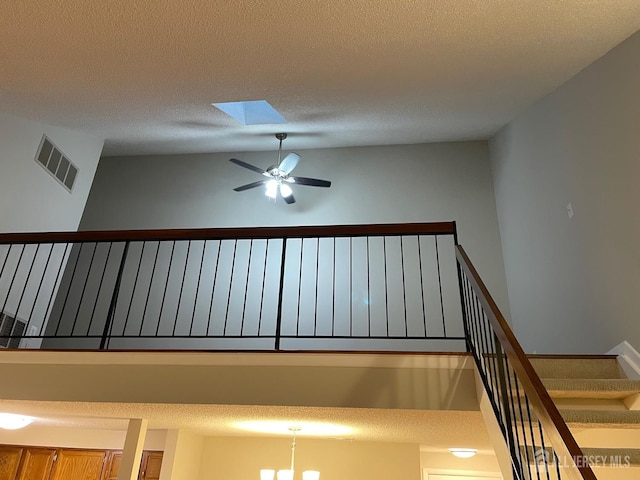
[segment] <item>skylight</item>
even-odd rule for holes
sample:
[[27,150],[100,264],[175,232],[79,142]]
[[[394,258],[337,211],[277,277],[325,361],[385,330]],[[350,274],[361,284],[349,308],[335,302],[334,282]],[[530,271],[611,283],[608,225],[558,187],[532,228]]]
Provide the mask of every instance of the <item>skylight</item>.
[[252,125],[283,124],[288,122],[265,100],[258,100],[256,101],[224,102],[225,103],[212,103],[212,105],[232,117],[240,123],[244,125]]

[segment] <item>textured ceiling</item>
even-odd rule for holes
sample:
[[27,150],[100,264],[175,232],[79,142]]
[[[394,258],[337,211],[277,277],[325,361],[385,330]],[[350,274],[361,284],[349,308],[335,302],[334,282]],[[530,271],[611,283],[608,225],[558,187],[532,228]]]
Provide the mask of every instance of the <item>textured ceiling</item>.
[[[487,138],[519,111],[552,90],[640,28],[640,2],[636,0],[268,0],[161,0],[114,0],[106,2],[79,0],[6,0],[0,3],[0,109],[6,113],[80,130],[105,138],[106,155],[258,150],[277,147],[272,135],[277,129],[292,132],[286,148],[299,148],[414,143]],[[213,102],[266,99],[290,122],[285,126],[242,126],[209,105]]]
[[[124,403],[53,402],[0,400],[0,411],[37,416],[39,425],[120,430],[126,430],[128,418],[148,418],[150,429],[184,429],[207,436],[262,436],[269,435],[242,430],[235,424],[242,421],[282,421],[304,426],[305,422],[322,422],[351,428],[352,432],[337,438],[365,441],[379,441],[417,443],[434,450],[463,445],[485,451],[492,451],[489,437],[480,412],[427,410],[330,408],[300,407],[271,407],[251,406]],[[305,435],[304,428],[299,435]]]

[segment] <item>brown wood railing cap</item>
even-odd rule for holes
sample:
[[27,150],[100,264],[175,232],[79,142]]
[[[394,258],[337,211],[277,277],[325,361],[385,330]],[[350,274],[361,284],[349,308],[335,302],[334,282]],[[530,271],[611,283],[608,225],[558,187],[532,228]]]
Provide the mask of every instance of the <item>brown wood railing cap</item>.
[[46,243],[116,241],[203,240],[299,238],[377,236],[418,235],[455,235],[456,229],[455,222],[434,222],[428,223],[372,224],[300,226],[262,227],[244,227],[185,229],[146,230],[85,231],[71,232],[15,233],[0,234],[0,244]]

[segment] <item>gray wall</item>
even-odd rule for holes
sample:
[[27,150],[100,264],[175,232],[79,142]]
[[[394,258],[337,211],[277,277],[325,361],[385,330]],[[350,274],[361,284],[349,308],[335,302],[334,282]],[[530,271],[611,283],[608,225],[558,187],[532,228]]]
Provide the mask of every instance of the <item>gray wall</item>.
[[[640,69],[640,34],[636,34],[519,116],[491,140],[490,147],[498,213],[514,327],[526,350],[542,352],[605,352],[625,339],[640,348],[640,217],[637,212],[640,201],[640,137],[638,133]],[[570,220],[566,207],[570,202],[575,213]]]
[[264,168],[276,162],[277,152],[114,158],[102,158],[81,223],[82,230],[112,229],[187,228],[238,226],[315,225],[446,221],[457,220],[460,239],[494,294],[499,305],[508,313],[507,294],[487,146],[485,142],[451,143],[378,147],[324,149],[300,151],[302,159],[295,173],[301,176],[325,178],[334,182],[330,189],[294,186],[297,204],[270,203],[261,188],[238,193],[232,188],[261,179],[258,175],[228,162],[231,155]]
[[[0,149],[2,169],[0,176],[0,232],[51,231],[72,231],[77,229],[93,179],[103,145],[103,139],[62,128],[39,123],[8,115],[0,114]],[[79,169],[72,194],[66,190],[39,164],[34,159],[43,134],[47,135]]]

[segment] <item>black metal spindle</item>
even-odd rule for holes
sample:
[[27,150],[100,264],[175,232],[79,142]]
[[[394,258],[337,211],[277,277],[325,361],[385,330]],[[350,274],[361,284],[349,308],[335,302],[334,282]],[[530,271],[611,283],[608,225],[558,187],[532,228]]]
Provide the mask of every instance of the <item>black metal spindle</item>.
[[83,286],[74,318],[70,334],[72,336],[74,335],[75,329],[86,290],[91,271],[93,265],[98,244],[97,242],[93,244],[94,246],[91,257],[89,265]]
[[91,326],[92,326],[101,291],[104,279],[109,263],[113,242],[109,242],[109,246],[106,258],[98,287],[96,293],[91,315],[88,323],[87,328],[85,335],[88,337],[90,333]]
[[[15,268],[13,274],[11,281],[8,288],[2,308],[0,311],[0,314],[5,312],[6,306],[12,290],[17,274],[18,270],[19,270],[22,258],[25,248],[25,244],[22,244],[22,248]],[[17,311],[16,314],[17,316]]]
[[84,243],[79,243],[80,246],[77,254],[72,272],[69,281],[69,283],[65,297],[60,313],[57,325],[55,331],[54,336],[58,336],[59,330],[63,322],[64,312],[66,308],[67,302],[69,298],[72,286],[75,279],[75,275],[78,265]]
[[119,267],[113,292],[111,299],[109,308],[99,348],[102,350],[106,348],[108,344],[108,340],[115,315],[120,288],[124,270],[127,259],[130,243],[129,241],[126,241],[124,247]]
[[[36,292],[34,298],[27,321],[27,323],[25,327],[25,331],[28,332],[30,327],[35,307],[40,297],[40,292],[45,278],[55,245],[54,243],[50,243],[51,247],[48,254]],[[43,321],[44,324],[44,318]]]
[[349,294],[349,336],[353,336],[353,265],[352,242],[352,237],[349,237],[349,281],[350,285]]
[[386,335],[388,338],[389,334],[389,312],[388,291],[389,287],[388,285],[387,264],[386,241],[386,236],[383,236],[383,264],[384,280],[385,302],[385,315]]
[[[525,393],[525,402],[527,417],[527,421],[529,428],[532,447],[532,451],[534,452],[534,457],[537,450],[534,433],[530,407],[528,398]],[[536,472],[537,480],[541,480],[538,462],[534,461],[535,468]],[[524,417],[523,420],[524,423]]]
[[154,279],[155,277],[155,272],[157,264],[161,242],[158,240],[153,264],[151,274],[149,281],[149,285],[147,290],[147,294],[145,299],[145,303],[142,314],[139,332],[139,336],[142,336],[142,333],[144,325],[150,297]]
[[314,324],[313,335],[316,336],[317,334],[318,309],[318,299],[319,277],[319,267],[320,245],[320,239],[318,236],[316,243],[316,259],[315,282],[315,299],[314,320]]
[[210,332],[210,327],[212,315],[213,306],[215,293],[215,289],[218,275],[218,271],[220,256],[222,248],[222,240],[220,240],[218,244],[218,248],[216,256],[216,261],[214,271],[214,275],[212,283],[211,300],[210,298],[209,313],[207,323],[206,335],[209,336]]
[[543,431],[542,426],[539,420],[537,420],[538,427],[540,436],[541,450],[543,452],[544,456],[545,471],[547,479],[548,480],[552,480],[550,479],[549,464],[549,457],[548,457],[545,445],[544,439],[544,435]]
[[159,333],[160,324],[162,319],[162,315],[166,298],[167,291],[171,273],[173,257],[174,255],[176,241],[172,241],[172,246],[168,266],[166,280],[159,312],[155,335],[157,337]]
[[249,288],[249,284],[251,267],[253,246],[253,239],[250,240],[249,256],[246,276],[245,281],[245,287],[243,304],[240,333],[242,335],[244,331],[245,314],[246,312],[247,297]]
[[[512,384],[510,365],[507,356],[504,357],[505,371],[509,395],[508,395],[510,406],[510,411],[511,419],[517,419],[518,417],[514,400],[514,388]],[[521,443],[517,425],[517,420],[513,420],[510,427],[515,433],[515,441],[518,448],[515,450],[518,454],[519,465],[523,465],[522,450],[521,445],[524,445],[525,451],[528,454],[526,448],[527,446],[525,441]],[[528,455],[527,456],[527,466],[528,464]]]
[[70,243],[66,243],[64,251],[61,259],[59,263],[58,269],[54,283],[52,287],[44,317],[40,330],[39,335],[41,338],[43,335],[45,326],[48,324],[47,319],[51,316],[52,310],[53,300],[57,290],[58,285],[65,261]]
[[407,305],[406,290],[405,277],[404,254],[403,242],[404,244],[404,237],[400,235],[400,244],[401,264],[402,280],[403,302],[404,315],[405,331],[405,336],[408,336],[408,328]]
[[423,318],[424,326],[424,335],[426,339],[428,337],[427,322],[426,310],[424,294],[424,288],[423,269],[422,262],[421,245],[420,236],[416,235],[417,246],[418,250],[418,260],[420,280],[420,284],[421,302]]
[[[28,271],[27,276],[24,283],[24,287],[21,293],[17,306],[15,310],[15,314],[16,318],[18,317],[21,305],[30,280],[34,265],[39,252],[40,244],[36,244],[36,249],[34,253],[32,261]],[[25,327],[25,335],[28,330],[28,323]],[[35,305],[35,298],[34,303]]]
[[267,272],[267,268],[268,252],[270,239],[266,239],[265,249],[265,253],[263,269],[263,275],[262,282],[260,303],[259,307],[258,328],[258,336],[260,336],[261,332],[263,313],[263,308],[265,293],[266,280]]
[[[181,303],[184,290],[184,286],[187,272],[190,252],[191,246],[192,241],[190,239],[187,244],[187,250],[181,283],[178,300],[176,309],[176,313],[173,326],[172,336],[175,336],[177,326],[179,317]],[[235,252],[234,254],[234,261],[235,259]],[[226,324],[225,327],[226,330]]]
[[286,258],[286,250],[288,239],[284,238],[282,242],[282,247],[280,271],[279,284],[278,297],[277,312],[276,325],[275,340],[274,344],[275,350],[280,350],[280,346],[282,322],[283,299],[284,287],[284,281]]
[[366,255],[367,285],[367,315],[368,327],[367,336],[371,336],[371,301],[370,278],[370,267],[369,244],[369,235],[366,238]]
[[193,332],[193,327],[195,319],[195,316],[199,294],[203,267],[206,250],[207,243],[206,239],[203,243],[203,249],[202,253],[201,258],[197,282],[193,308],[189,331],[189,337],[191,337]]
[[333,237],[333,259],[332,266],[333,264],[332,271],[332,305],[331,328],[331,336],[335,336],[335,322],[336,300],[336,237]]
[[224,323],[223,331],[223,335],[227,336],[226,335],[227,331],[227,325],[231,299],[233,285],[233,281],[235,270],[236,263],[237,245],[238,241],[237,238],[234,242],[234,246],[233,250],[231,271],[230,278],[228,294],[226,308]]
[[435,239],[436,261],[438,277],[438,281],[440,302],[444,337],[447,337],[446,329],[445,312],[444,307],[442,286],[441,271],[439,254],[438,235],[433,238]]

